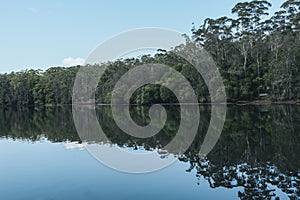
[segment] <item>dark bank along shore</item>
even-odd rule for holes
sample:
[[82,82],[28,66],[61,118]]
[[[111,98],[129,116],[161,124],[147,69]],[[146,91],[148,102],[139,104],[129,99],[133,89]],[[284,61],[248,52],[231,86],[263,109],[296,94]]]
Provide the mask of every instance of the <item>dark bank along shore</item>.
[[[253,101],[243,101],[231,102],[227,102],[207,103],[200,103],[196,104],[190,103],[185,103],[181,104],[177,103],[160,103],[160,105],[170,106],[189,105],[208,105],[219,104],[236,105],[240,105],[238,106],[245,105],[300,105],[300,100],[283,101],[279,101],[261,100],[257,100]],[[40,106],[50,107],[63,106],[82,105],[95,105],[95,103],[81,103],[79,104],[53,104],[37,105]],[[120,106],[124,106],[128,105],[133,106],[149,106],[154,104],[117,104]],[[96,106],[111,106],[111,104],[96,103]]]

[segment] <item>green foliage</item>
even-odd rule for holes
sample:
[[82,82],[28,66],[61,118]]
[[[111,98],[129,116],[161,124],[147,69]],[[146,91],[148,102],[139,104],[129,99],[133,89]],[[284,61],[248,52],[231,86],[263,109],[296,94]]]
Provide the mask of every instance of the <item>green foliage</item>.
[[44,72],[41,72],[41,70],[30,70],[19,72],[14,72],[7,74],[0,75],[0,106],[16,106],[14,107],[25,106],[41,105],[50,104],[70,104],[72,99],[72,89],[75,77],[79,67],[64,68],[58,67],[54,67],[56,68],[51,68]]
[[227,17],[223,17],[216,19],[206,19],[204,23],[197,29],[193,27],[193,37],[212,55],[220,70],[225,84],[227,95],[229,101],[246,100],[252,100],[259,99],[260,94],[268,94],[269,99],[276,100],[299,100],[300,51],[299,47],[300,41],[299,24],[300,20],[300,0],[289,0],[283,3],[281,10],[275,13],[273,17],[267,18],[268,10],[271,5],[269,2],[262,0],[254,0],[249,2],[238,3],[232,10],[232,13],[237,15],[237,18],[231,19]]

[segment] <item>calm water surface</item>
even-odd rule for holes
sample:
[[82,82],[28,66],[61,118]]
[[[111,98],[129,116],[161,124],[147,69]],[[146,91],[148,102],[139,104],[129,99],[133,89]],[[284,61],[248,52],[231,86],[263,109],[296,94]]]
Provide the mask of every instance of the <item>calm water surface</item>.
[[[197,155],[206,133],[210,118],[210,106],[200,106],[201,116],[201,123],[196,138],[188,151],[178,157],[178,161],[168,167],[153,173],[141,174],[131,174],[119,172],[103,165],[92,156],[84,149],[84,145],[77,134],[73,121],[71,107],[43,108],[36,109],[0,110],[0,199],[106,199],[300,199],[300,106],[228,106],[227,117],[221,137],[211,153],[205,158],[200,159]],[[109,107],[101,107],[97,108],[98,119],[105,133],[112,143],[129,151],[151,151],[167,144],[176,134],[180,120],[180,108],[175,106],[167,106],[168,119],[165,127],[156,135],[151,138],[143,139],[134,138],[124,133],[116,126]],[[137,124],[142,125],[149,124],[148,107],[131,107],[131,115]]]

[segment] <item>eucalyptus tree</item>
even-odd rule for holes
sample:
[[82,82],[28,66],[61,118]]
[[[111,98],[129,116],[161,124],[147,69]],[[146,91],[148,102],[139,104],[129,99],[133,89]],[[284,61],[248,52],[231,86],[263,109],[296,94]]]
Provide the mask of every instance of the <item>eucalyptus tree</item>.
[[[237,42],[238,48],[240,52],[243,57],[243,69],[246,76],[246,70],[248,58],[250,52],[257,41],[261,39],[263,34],[262,30],[263,22],[263,17],[269,15],[268,10],[271,5],[268,1],[262,0],[256,0],[249,2],[245,2],[236,4],[232,10],[232,13],[237,15],[238,18],[234,20],[233,27],[235,35],[235,38]],[[258,74],[259,76],[259,64],[260,66],[259,52],[257,52]]]
[[11,85],[9,80],[7,74],[0,74],[0,106],[2,107],[8,105],[12,104],[11,103],[12,94]]
[[300,25],[300,0],[288,0],[282,4],[281,8],[284,9],[285,13],[286,21],[287,19],[287,24],[290,29],[299,31]]

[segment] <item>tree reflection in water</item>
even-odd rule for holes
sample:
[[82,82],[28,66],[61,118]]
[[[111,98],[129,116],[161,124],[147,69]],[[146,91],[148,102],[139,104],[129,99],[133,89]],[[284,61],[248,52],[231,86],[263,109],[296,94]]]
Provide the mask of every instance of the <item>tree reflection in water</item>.
[[[211,188],[223,187],[228,189],[237,187],[242,189],[238,192],[239,199],[279,199],[274,188],[278,188],[288,195],[291,199],[298,199],[300,195],[300,162],[298,152],[300,152],[300,107],[291,105],[277,106],[265,105],[263,106],[228,106],[226,121],[221,137],[217,144],[207,157],[201,159],[198,154],[210,121],[210,106],[200,106],[201,122],[197,135],[189,150],[182,155],[178,155],[179,161],[191,163],[187,172],[196,171],[198,179],[203,178],[208,182]],[[73,123],[71,107],[52,107],[11,110],[13,109],[0,110],[0,136],[8,138],[37,141],[45,136],[50,142],[80,141]],[[177,132],[180,121],[180,106],[166,106],[168,117],[167,122],[162,130],[155,136],[145,139],[134,138],[122,132],[116,125],[112,117],[110,107],[97,107],[97,113],[99,121],[104,131],[111,142],[125,148],[153,150],[168,144]],[[130,111],[133,120],[140,125],[146,125],[150,120],[147,114],[149,107],[132,107]],[[192,110],[186,112],[193,114]]]

